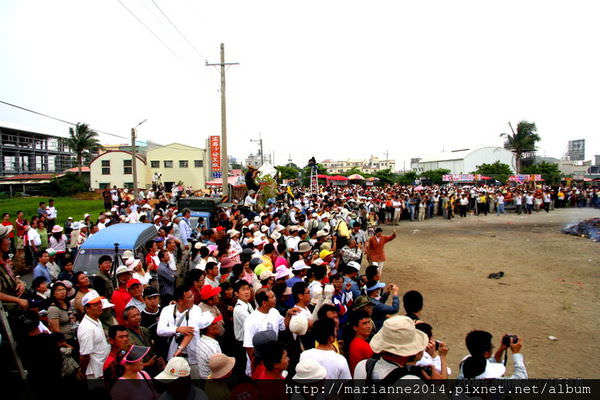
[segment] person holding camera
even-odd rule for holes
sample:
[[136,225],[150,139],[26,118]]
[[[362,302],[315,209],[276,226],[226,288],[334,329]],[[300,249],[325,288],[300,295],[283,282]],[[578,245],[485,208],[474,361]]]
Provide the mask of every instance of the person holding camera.
[[[523,357],[521,353],[522,343],[522,339],[514,335],[504,335],[502,339],[501,345],[492,357],[492,335],[485,331],[475,330],[466,335],[466,345],[471,355],[466,357],[460,362],[460,369],[457,379],[494,379],[498,378],[509,379],[528,379]],[[506,361],[509,349],[511,350],[514,370],[512,376],[504,376],[506,369]],[[505,354],[504,362],[502,362],[502,354]]]

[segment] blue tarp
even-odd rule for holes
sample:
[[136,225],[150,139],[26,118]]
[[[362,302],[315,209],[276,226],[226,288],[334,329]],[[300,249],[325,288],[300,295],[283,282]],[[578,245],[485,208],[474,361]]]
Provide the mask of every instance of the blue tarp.
[[114,243],[119,243],[119,248],[123,250],[128,249],[135,249],[137,240],[138,240],[143,232],[149,228],[155,229],[152,224],[132,223],[121,223],[114,225],[112,225],[100,231],[84,242],[80,249],[114,249]]

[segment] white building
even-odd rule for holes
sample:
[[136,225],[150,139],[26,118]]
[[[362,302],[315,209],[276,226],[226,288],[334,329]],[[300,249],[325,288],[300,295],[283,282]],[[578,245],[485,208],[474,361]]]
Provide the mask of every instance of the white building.
[[512,171],[515,171],[515,163],[513,153],[503,147],[489,146],[476,149],[465,149],[442,153],[421,158],[416,158],[411,160],[411,170],[418,173],[438,169],[449,169],[451,174],[467,174],[476,170],[478,165],[485,164],[492,164],[497,161],[509,165]]

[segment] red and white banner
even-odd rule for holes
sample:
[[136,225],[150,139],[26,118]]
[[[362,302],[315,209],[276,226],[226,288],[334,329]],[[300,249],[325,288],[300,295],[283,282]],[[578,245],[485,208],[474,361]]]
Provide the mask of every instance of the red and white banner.
[[220,136],[210,136],[209,139],[210,152],[211,162],[211,167],[213,172],[220,172],[221,168],[221,153],[220,140]]

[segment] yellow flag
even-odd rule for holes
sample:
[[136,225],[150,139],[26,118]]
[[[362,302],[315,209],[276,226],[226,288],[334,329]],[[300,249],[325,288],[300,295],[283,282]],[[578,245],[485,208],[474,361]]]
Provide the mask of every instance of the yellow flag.
[[295,197],[292,192],[290,186],[287,186],[287,192],[289,195],[290,196],[293,198],[295,198]]

